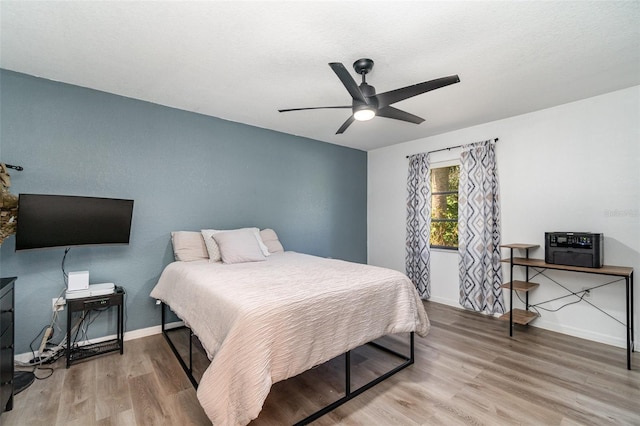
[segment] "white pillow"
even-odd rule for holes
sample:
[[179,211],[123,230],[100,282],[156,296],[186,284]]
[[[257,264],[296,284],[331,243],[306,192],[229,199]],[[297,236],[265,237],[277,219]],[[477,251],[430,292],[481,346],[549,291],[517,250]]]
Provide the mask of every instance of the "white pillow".
[[267,247],[270,253],[284,252],[284,248],[280,242],[277,235],[273,229],[264,229],[260,231],[260,235],[263,242]]
[[217,262],[221,260],[221,256],[220,251],[216,242],[212,237],[215,234],[219,232],[224,232],[244,230],[252,231],[255,237],[264,256],[269,256],[270,253],[268,249],[261,239],[259,229],[254,227],[249,228],[244,228],[232,230],[225,230],[205,229],[201,230],[201,231],[209,257],[211,262]]
[[220,231],[209,229],[205,229],[201,230],[202,237],[203,237],[206,249],[209,255],[210,262],[217,262],[221,261],[221,257],[220,252],[218,246],[216,242],[213,238],[213,234]]
[[209,258],[207,249],[204,243],[203,237],[200,232],[184,231],[176,231],[171,232],[172,244],[173,247],[175,260],[180,261],[193,261],[207,259]]
[[222,260],[226,264],[230,264],[248,262],[263,261],[266,259],[256,239],[253,231],[249,230],[237,230],[233,231],[219,232],[213,234],[212,237],[218,245]]

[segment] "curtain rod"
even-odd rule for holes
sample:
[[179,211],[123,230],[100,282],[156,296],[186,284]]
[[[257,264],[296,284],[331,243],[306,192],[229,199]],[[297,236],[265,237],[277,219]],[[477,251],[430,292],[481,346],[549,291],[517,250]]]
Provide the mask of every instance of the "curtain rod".
[[[444,148],[426,152],[427,154],[432,153],[448,150],[459,148],[465,145],[458,145],[456,146],[455,146]],[[494,142],[498,142],[500,138],[496,138],[495,137]],[[410,154],[406,156],[407,159],[410,158]]]

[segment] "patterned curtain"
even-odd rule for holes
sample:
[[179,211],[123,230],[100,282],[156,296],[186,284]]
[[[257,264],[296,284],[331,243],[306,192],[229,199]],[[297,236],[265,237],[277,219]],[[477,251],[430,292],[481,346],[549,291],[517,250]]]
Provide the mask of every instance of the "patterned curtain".
[[426,299],[430,298],[430,243],[431,196],[428,152],[411,156],[409,162],[407,212],[406,262],[406,273],[416,287],[421,298]]
[[459,202],[458,225],[459,239],[458,243],[460,287],[460,303],[464,308],[492,314],[505,312],[502,290],[502,271],[500,263],[500,223],[499,190],[495,152],[495,141],[485,141],[463,146],[461,158],[459,185]]

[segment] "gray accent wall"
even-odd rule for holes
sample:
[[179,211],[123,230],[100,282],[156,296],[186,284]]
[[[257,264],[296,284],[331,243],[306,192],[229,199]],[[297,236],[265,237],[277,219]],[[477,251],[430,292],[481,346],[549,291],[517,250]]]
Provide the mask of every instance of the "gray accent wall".
[[[148,295],[165,266],[173,260],[169,232],[176,230],[224,229],[251,226],[275,229],[285,249],[364,263],[367,257],[367,156],[365,152],[263,129],[0,69],[0,161],[23,166],[24,172],[12,171],[12,193],[60,194],[133,199],[135,203],[130,246],[73,247],[66,260],[66,271],[89,270],[91,283],[113,282],[126,288],[126,332],[159,325],[161,312]],[[28,352],[30,343],[51,319],[51,300],[64,290],[61,262],[64,252],[62,248],[15,252],[15,237],[9,237],[0,249],[0,275],[16,277],[16,353]],[[92,327],[90,337],[99,337],[114,333],[115,310],[106,312]],[[56,331],[54,342],[64,337],[62,331]],[[66,314],[57,323],[64,330]]]

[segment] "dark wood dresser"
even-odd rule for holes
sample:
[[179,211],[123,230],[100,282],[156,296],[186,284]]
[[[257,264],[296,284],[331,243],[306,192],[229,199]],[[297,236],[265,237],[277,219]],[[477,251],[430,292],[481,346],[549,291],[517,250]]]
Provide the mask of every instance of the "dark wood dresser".
[[0,279],[0,412],[8,411],[13,408],[13,386],[14,364],[14,284],[16,277]]

